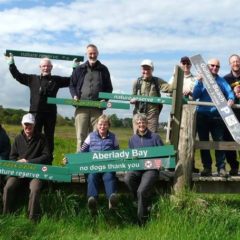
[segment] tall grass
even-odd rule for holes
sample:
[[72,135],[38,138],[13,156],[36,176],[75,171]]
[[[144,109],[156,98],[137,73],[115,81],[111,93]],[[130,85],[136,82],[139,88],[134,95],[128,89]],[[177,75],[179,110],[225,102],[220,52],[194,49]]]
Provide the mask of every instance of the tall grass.
[[203,197],[193,193],[189,193],[183,197],[184,202],[172,202],[168,196],[155,197],[154,204],[151,213],[151,218],[145,227],[139,227],[136,223],[136,210],[132,204],[129,195],[121,195],[119,209],[115,212],[110,212],[107,208],[107,203],[104,196],[100,196],[100,205],[99,214],[94,220],[89,214],[86,208],[86,201],[85,197],[58,192],[50,195],[43,195],[42,203],[44,211],[44,215],[39,223],[35,224],[26,219],[24,209],[16,215],[5,216],[1,216],[0,221],[0,239],[71,239],[156,239],[167,240],[200,239],[204,240],[231,239],[239,239],[240,235],[240,220],[239,216],[240,212],[240,200],[238,196],[206,195],[204,197],[209,205],[196,204],[199,197]]

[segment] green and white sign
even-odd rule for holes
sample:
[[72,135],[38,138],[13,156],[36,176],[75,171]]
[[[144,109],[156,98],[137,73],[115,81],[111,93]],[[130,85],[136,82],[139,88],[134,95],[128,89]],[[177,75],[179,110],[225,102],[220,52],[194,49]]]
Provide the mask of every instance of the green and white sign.
[[136,160],[129,160],[107,161],[103,161],[85,162],[77,165],[77,164],[71,165],[73,164],[67,164],[67,166],[72,174],[85,173],[94,173],[109,172],[128,171],[145,170],[156,169],[158,170],[164,168],[175,168],[175,158],[173,157],[168,157],[166,158],[142,159]]
[[160,97],[144,96],[138,95],[122,94],[112,93],[100,92],[99,94],[99,98],[107,99],[118,100],[125,101],[129,101],[132,99],[136,99],[137,101],[144,102],[160,104],[167,104],[171,105],[172,103],[172,98],[170,97]]
[[55,166],[45,165],[26,163],[19,163],[14,161],[6,160],[0,160],[0,174],[20,177],[31,178],[35,178],[45,180],[57,181],[62,182],[71,182],[71,174],[68,168],[64,167],[59,167]]
[[79,62],[84,60],[84,58],[83,56],[75,55],[58,54],[52,53],[34,52],[28,51],[9,50],[6,50],[6,55],[10,55],[8,54],[11,53],[15,56],[21,57],[38,58],[42,58],[47,57],[51,59],[62,60],[71,61],[76,58]]
[[125,103],[113,102],[98,101],[84,100],[65,99],[63,98],[54,98],[48,97],[48,98],[47,102],[50,104],[57,104],[68,105],[86,107],[105,108],[124,109],[130,109],[130,104]]
[[149,147],[130,149],[116,150],[93,152],[87,152],[77,153],[67,154],[65,155],[68,160],[69,164],[79,164],[91,161],[100,161],[119,160],[126,159],[131,160],[149,158],[163,157],[174,156],[175,154],[174,146],[172,145],[166,145],[164,146]]

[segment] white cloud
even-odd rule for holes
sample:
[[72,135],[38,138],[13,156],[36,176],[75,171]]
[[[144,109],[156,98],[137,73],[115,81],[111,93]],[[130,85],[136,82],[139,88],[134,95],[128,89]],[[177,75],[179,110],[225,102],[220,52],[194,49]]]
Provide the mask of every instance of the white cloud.
[[[216,3],[207,0],[197,1],[183,0],[179,1],[173,0],[154,0],[150,1],[144,0],[119,1],[107,0],[79,1],[63,1],[46,5],[45,1],[29,1],[29,7],[21,7],[21,1],[8,1],[0,0],[3,6],[0,6],[0,33],[1,43],[0,50],[2,54],[7,49],[84,55],[85,47],[90,41],[99,46],[100,60],[109,67],[112,77],[114,90],[131,93],[131,81],[140,75],[139,63],[143,58],[153,58],[155,65],[155,74],[167,80],[171,77],[174,64],[178,63],[180,56],[187,55],[202,54],[204,58],[215,57],[219,58],[222,64],[221,75],[229,71],[227,60],[230,54],[239,52],[238,41],[239,37],[238,26],[238,2],[234,0],[228,1],[220,0]],[[9,73],[3,57],[0,61],[1,66],[0,73],[2,77],[0,93],[0,104],[9,107],[26,107],[29,103],[26,94],[26,88],[14,82]],[[16,58],[17,65],[21,71],[32,73],[38,73],[38,60]],[[71,71],[71,62],[55,61],[54,74],[68,75]],[[61,114],[73,114],[65,107],[59,107]],[[59,92],[59,96],[69,96],[68,88]],[[16,99],[9,98],[9,88]]]

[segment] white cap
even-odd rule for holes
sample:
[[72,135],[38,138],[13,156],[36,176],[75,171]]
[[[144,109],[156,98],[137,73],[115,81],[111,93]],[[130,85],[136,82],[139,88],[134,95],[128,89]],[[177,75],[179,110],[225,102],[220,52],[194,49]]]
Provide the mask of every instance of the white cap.
[[35,124],[35,119],[34,115],[33,115],[30,113],[26,114],[25,114],[22,119],[22,124],[28,123],[31,124]]
[[146,59],[141,62],[141,66],[150,66],[153,70],[154,68],[154,67],[153,63],[150,59]]

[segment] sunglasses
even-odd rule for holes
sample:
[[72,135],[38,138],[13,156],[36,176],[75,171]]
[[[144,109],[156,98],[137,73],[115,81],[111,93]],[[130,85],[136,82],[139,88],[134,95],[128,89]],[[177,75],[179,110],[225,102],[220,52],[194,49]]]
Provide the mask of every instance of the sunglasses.
[[188,62],[182,62],[182,65],[186,65],[190,66],[192,64]]
[[220,68],[220,66],[219,65],[209,64],[213,69],[213,67]]

